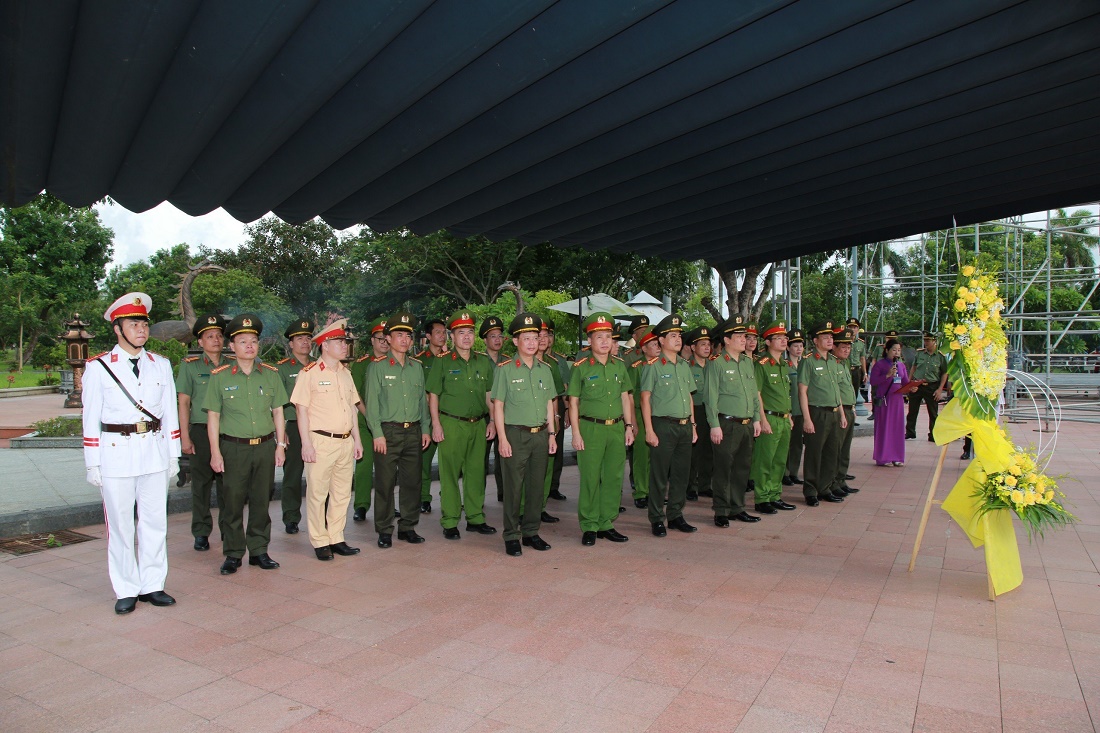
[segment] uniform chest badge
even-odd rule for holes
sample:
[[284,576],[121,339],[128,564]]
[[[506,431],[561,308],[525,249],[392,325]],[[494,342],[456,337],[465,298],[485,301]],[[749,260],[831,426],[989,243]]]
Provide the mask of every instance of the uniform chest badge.
[[329,386],[333,383],[330,381],[321,381],[317,383],[320,386]]

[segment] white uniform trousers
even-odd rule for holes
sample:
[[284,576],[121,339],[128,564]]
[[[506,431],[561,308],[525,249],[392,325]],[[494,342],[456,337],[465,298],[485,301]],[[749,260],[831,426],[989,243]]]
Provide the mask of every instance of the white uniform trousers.
[[[135,597],[164,589],[168,568],[166,545],[167,515],[167,470],[133,477],[104,477],[101,489],[108,532],[108,559],[110,579],[117,598]],[[137,509],[136,533],[134,510],[136,503]]]

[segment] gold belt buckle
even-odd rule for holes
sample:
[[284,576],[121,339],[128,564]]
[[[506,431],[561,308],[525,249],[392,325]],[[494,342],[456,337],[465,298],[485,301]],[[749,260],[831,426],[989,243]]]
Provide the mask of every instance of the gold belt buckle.
[[147,432],[147,427],[148,423],[144,421],[140,421],[135,424],[135,433],[142,434]]
[[401,425],[403,425],[403,428],[407,429],[411,427],[412,423],[410,422],[405,422]]
[[257,445],[261,444],[262,440],[261,438],[250,438],[248,444],[251,445]]
[[539,432],[541,432],[541,428],[537,427],[530,427],[529,430],[531,434],[535,434]]
[[611,419],[607,419],[603,421],[604,426],[609,426],[613,425],[618,421]]

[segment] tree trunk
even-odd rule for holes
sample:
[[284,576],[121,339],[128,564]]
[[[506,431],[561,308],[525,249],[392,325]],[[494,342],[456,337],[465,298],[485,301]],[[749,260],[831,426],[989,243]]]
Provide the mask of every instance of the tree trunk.
[[[716,270],[728,293],[726,307],[730,316],[740,315],[747,322],[754,322],[758,321],[772,289],[772,274],[775,264],[765,265],[756,265],[743,269],[731,269],[724,263],[715,263],[707,262],[708,266]],[[720,310],[709,298],[703,300],[702,304],[715,319],[720,321]],[[741,285],[737,285],[739,276],[742,278]],[[761,272],[764,274],[761,288]]]

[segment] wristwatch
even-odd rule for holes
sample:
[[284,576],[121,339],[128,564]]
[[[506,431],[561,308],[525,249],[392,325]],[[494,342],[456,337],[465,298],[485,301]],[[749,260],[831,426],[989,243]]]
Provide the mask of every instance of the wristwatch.
[[277,447],[285,448],[289,447],[289,443],[287,442],[276,442]]

